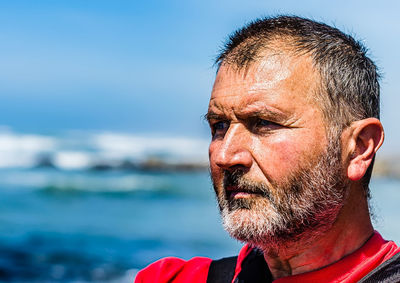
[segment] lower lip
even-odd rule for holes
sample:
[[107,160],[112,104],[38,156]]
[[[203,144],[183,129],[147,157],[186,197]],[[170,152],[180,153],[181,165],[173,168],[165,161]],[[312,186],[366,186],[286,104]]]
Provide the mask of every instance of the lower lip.
[[233,191],[230,193],[230,197],[233,198],[246,198],[250,197],[256,194],[245,192],[237,191]]

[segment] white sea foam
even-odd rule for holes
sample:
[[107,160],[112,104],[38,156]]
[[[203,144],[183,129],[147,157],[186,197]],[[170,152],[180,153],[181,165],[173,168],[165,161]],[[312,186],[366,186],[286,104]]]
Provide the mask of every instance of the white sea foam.
[[59,151],[54,154],[54,159],[53,161],[55,166],[61,169],[70,170],[84,169],[89,167],[91,164],[92,160],[92,156],[86,152],[78,151]]
[[167,162],[174,163],[180,163],[184,162],[193,163],[201,163],[205,164],[207,161],[207,154],[208,140],[183,137],[144,136],[129,134],[108,132],[100,133],[82,133],[53,136],[26,134],[19,134],[3,128],[0,132],[0,168],[17,167],[23,167],[27,168],[48,163],[51,163],[58,168],[65,170],[75,170],[84,169],[97,164],[102,164],[114,166],[126,160],[137,161],[142,161],[151,158],[161,159]]
[[165,158],[177,161],[188,160],[203,162],[207,160],[207,151],[208,143],[206,140],[181,137],[147,137],[125,134],[107,133],[103,133],[93,136],[93,143],[97,148],[101,152],[106,156],[110,157],[119,158],[125,157],[144,158],[155,155],[162,156]]
[[0,135],[0,167],[29,167],[33,165],[38,154],[54,151],[57,143],[55,138],[46,136],[18,134],[10,132],[2,132]]
[[12,172],[6,172],[0,173],[0,185],[13,186],[35,189],[50,188],[60,191],[72,191],[113,193],[118,192],[122,193],[126,192],[163,190],[169,187],[170,185],[168,180],[161,176],[153,176],[142,174],[134,175],[130,174],[119,176],[105,176],[97,174],[92,175],[90,174],[76,172],[72,174],[68,174],[58,171],[14,171]]

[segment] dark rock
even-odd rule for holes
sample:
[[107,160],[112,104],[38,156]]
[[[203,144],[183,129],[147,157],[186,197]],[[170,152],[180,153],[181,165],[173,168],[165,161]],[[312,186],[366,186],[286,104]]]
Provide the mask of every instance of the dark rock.
[[36,163],[34,166],[34,168],[56,168],[56,167],[53,162],[53,158],[52,155],[48,154],[42,154],[44,155],[39,155],[37,159]]

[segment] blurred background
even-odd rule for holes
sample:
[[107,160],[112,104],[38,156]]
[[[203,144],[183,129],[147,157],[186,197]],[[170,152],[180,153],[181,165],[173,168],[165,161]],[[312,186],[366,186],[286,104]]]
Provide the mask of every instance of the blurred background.
[[241,245],[228,237],[221,227],[207,168],[208,127],[201,117],[205,114],[215,73],[213,59],[228,34],[256,17],[280,14],[294,14],[325,22],[353,35],[369,48],[371,58],[379,65],[382,75],[382,118],[386,131],[386,141],[377,158],[377,164],[371,187],[375,227],[387,238],[400,242],[399,211],[400,166],[398,162],[400,138],[398,108],[400,100],[398,93],[400,29],[398,17],[400,2],[396,1],[260,1],[209,1],[108,1],[94,0],[44,1],[17,1],[0,1],[0,282],[131,282],[137,270],[163,256],[177,256],[187,259],[194,256],[222,257],[236,254]]

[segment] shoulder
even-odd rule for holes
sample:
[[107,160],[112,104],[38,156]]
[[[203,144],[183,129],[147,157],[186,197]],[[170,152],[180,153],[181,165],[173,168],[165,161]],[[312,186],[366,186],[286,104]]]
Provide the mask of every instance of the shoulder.
[[183,282],[204,283],[206,282],[209,268],[212,261],[210,258],[200,257],[196,257],[186,261],[178,258],[168,257],[159,260],[149,265],[138,273],[135,279],[135,283],[143,283],[152,282],[157,283],[170,282],[172,281],[176,283]]

